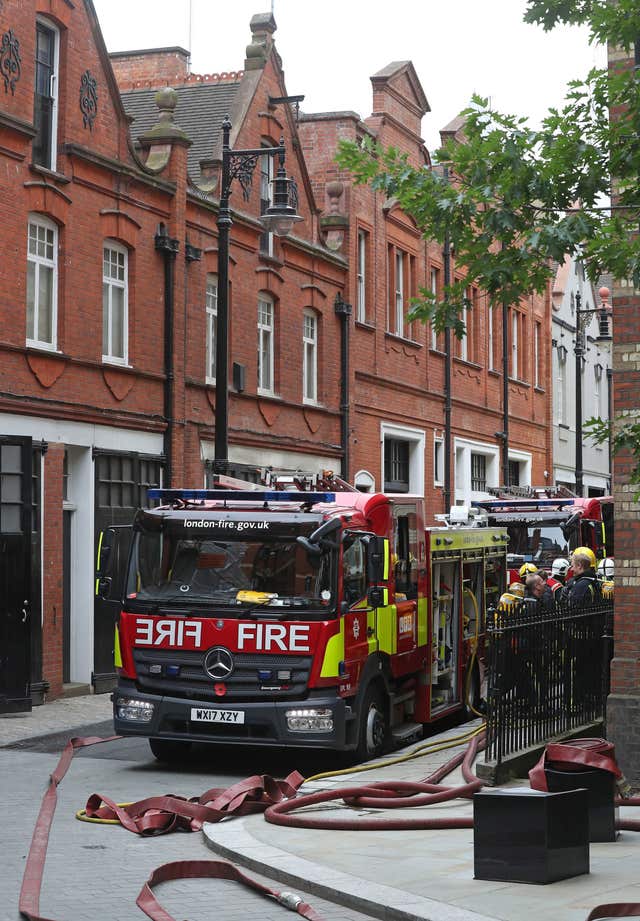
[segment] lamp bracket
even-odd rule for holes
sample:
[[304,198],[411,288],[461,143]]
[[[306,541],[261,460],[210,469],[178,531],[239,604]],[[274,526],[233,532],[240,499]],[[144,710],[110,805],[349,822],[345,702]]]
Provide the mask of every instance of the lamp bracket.
[[244,200],[249,202],[252,185],[253,174],[259,158],[263,155],[284,157],[284,144],[277,147],[269,147],[241,150],[230,150],[223,153],[228,157],[229,173],[229,180],[226,187],[222,192],[222,198],[230,196],[231,186],[234,180],[238,178],[242,191]]

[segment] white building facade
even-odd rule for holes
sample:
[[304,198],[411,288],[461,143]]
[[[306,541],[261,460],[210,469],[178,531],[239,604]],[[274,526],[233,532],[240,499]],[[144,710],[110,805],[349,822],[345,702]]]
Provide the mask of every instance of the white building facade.
[[[611,342],[600,337],[599,314],[584,314],[588,310],[600,310],[603,302],[599,294],[586,276],[584,265],[580,260],[568,257],[558,268],[554,282],[552,306],[553,402],[553,482],[576,492],[576,444],[581,432],[583,484],[583,495],[588,496],[608,495],[611,491],[610,449],[608,444],[596,445],[584,433],[584,424],[594,416],[608,421],[611,411]],[[580,310],[584,335],[584,345],[580,373],[577,375],[576,342],[578,331],[578,310]],[[576,396],[581,387],[582,405],[582,425],[576,414]]]

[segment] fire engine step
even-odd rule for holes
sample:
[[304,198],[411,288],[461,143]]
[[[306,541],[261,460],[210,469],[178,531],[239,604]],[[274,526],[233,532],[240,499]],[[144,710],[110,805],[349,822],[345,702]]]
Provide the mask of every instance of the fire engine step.
[[396,745],[404,745],[414,740],[421,739],[423,728],[422,724],[416,723],[405,723],[392,728],[392,736],[393,740]]

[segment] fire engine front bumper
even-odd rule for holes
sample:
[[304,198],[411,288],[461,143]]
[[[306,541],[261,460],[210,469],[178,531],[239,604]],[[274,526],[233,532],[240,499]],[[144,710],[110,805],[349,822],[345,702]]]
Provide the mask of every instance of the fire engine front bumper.
[[151,695],[138,691],[134,683],[121,681],[112,695],[115,733],[126,736],[144,736],[167,740],[225,744],[240,744],[349,750],[355,747],[352,709],[344,700],[326,690],[310,691],[307,699],[299,701],[230,702],[222,698],[211,703],[168,696]]

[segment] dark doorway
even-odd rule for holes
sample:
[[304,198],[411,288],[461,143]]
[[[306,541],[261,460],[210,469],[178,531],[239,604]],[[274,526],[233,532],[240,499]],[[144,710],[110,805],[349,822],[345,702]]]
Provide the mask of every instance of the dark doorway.
[[0,436],[0,712],[30,712],[32,705],[30,690],[31,652],[30,567],[31,553],[32,483],[32,438]]
[[[97,552],[100,533],[108,527],[131,524],[136,510],[149,504],[147,500],[147,488],[161,486],[162,463],[160,459],[130,454],[95,453],[95,538],[94,561]],[[116,675],[114,665],[114,635],[115,621],[119,611],[119,598],[105,600],[96,595],[94,605],[94,666],[92,680],[96,694],[107,692],[115,687]]]

